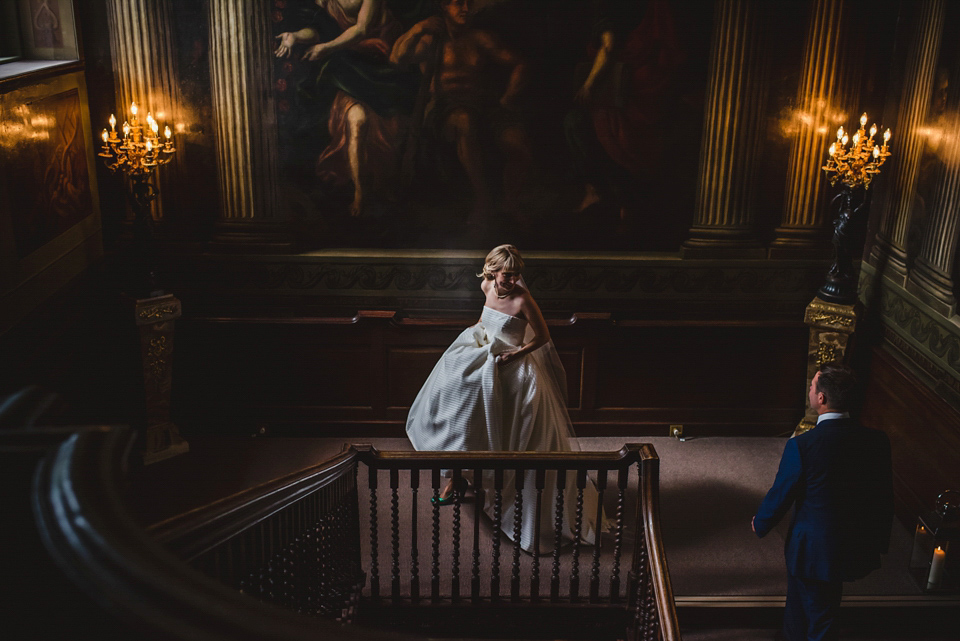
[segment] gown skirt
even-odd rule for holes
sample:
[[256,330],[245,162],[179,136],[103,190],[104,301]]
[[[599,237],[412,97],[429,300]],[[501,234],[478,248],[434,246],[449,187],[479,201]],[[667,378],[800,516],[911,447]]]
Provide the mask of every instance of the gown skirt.
[[[405,431],[417,451],[521,451],[560,452],[577,451],[573,429],[566,406],[566,375],[552,341],[502,367],[496,362],[499,353],[522,346],[528,327],[526,320],[484,306],[480,322],[464,330],[440,358],[412,404]],[[541,503],[540,554],[551,553],[555,544],[554,528],[557,491],[556,472],[547,472]],[[521,547],[528,552],[535,552],[536,504],[535,470],[525,472],[521,517]],[[596,512],[598,495],[594,484],[589,480],[583,494],[581,541],[593,545],[597,533]],[[568,543],[574,539],[577,500],[576,473],[568,470],[564,493],[563,540]],[[515,485],[514,472],[505,471],[502,498],[502,529],[513,540]],[[493,519],[493,492],[486,491],[484,510]],[[493,487],[493,473],[484,471],[483,487],[488,490]]]

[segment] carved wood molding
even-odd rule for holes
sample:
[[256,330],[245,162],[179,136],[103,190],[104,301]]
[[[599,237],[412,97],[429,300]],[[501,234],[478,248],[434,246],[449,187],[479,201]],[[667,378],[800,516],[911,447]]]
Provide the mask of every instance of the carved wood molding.
[[861,276],[861,299],[873,305],[873,313],[878,314],[883,326],[883,340],[885,345],[909,364],[914,371],[935,385],[937,392],[945,395],[950,403],[960,407],[960,326],[951,319],[938,314],[897,284],[879,277],[872,266],[866,266]]
[[[227,297],[281,298],[295,304],[352,305],[399,309],[419,305],[457,307],[476,304],[481,298],[476,275],[483,257],[442,259],[435,256],[374,257],[340,256],[261,256],[255,257],[207,256],[172,265],[169,271],[170,289],[183,299],[201,297],[207,302]],[[742,309],[743,304],[764,312],[765,316],[787,313],[799,315],[822,281],[827,263],[821,260],[756,261],[605,258],[542,259],[532,256],[524,276],[540,302],[551,302],[551,308],[573,299],[593,302],[588,312],[601,305],[616,309],[650,300],[675,302],[680,309],[706,304],[719,308]]]

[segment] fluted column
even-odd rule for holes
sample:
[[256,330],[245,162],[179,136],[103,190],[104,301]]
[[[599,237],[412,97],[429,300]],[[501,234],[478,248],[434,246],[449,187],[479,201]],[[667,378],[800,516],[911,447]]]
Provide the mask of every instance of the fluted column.
[[272,4],[266,0],[209,0],[209,13],[211,86],[217,139],[217,151],[221,204],[218,240],[257,243],[269,241],[276,231],[278,158],[277,124],[272,89],[273,58],[270,16]]
[[825,190],[828,185],[821,170],[827,156],[827,148],[834,139],[833,135],[839,125],[854,122],[859,114],[847,111],[858,109],[859,87],[859,55],[856,47],[851,41],[848,12],[843,0],[814,0],[805,48],[801,80],[798,90],[796,119],[797,133],[791,147],[782,220],[770,249],[770,256],[787,256],[808,253],[829,253],[829,224]]
[[890,184],[883,202],[877,239],[871,254],[871,261],[875,264],[885,263],[885,275],[903,282],[907,272],[906,244],[924,140],[920,131],[924,126],[933,85],[944,18],[944,0],[923,0],[916,4],[916,16],[903,74],[903,85],[896,122],[893,129],[898,139],[889,176]]
[[[175,50],[171,38],[175,32],[171,17],[171,0],[107,0],[106,7],[111,46],[112,62],[118,100],[117,128],[132,116],[129,111],[131,102],[136,102],[141,110],[139,117],[142,122],[148,112],[152,112],[162,127],[168,123],[172,130],[183,121],[182,104],[177,79]],[[160,195],[151,205],[153,218],[160,221],[164,216],[164,208],[170,209],[171,204],[176,202],[176,186],[183,171],[184,160],[182,151],[178,151],[172,162],[154,174],[153,180],[158,181]]]
[[759,141],[762,130],[761,122],[767,91],[759,42],[760,29],[756,2],[752,0],[718,0],[712,44],[709,81],[701,153],[696,213],[689,239],[683,244],[682,255],[687,256],[721,255],[730,252],[742,257],[754,249],[760,258],[765,252],[756,237],[754,207]]
[[952,275],[958,237],[958,223],[960,219],[960,119],[954,116],[949,119],[947,128],[942,133],[943,144],[941,158],[943,164],[938,175],[937,190],[918,256],[907,281],[907,289],[922,297],[935,309],[947,317],[955,313],[957,302],[954,293],[954,281]]

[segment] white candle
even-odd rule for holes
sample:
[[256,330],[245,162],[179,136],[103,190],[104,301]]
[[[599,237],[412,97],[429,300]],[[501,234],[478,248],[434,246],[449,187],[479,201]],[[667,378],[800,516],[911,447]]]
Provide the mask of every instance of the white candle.
[[926,535],[926,530],[922,524],[917,524],[916,529],[911,557],[911,567],[924,567],[926,564],[926,556],[924,548],[923,539]]
[[933,559],[932,560],[928,577],[927,588],[930,589],[938,587],[941,581],[946,558],[946,551],[938,546],[934,551]]

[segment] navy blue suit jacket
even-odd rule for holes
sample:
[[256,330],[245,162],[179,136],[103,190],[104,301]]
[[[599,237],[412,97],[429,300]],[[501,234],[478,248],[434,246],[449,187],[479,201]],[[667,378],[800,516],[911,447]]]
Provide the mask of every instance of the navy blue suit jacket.
[[889,439],[883,432],[863,427],[850,418],[823,420],[815,428],[787,441],[776,478],[757,511],[753,527],[762,538],[781,520],[792,505],[796,508],[784,546],[787,568],[793,576],[824,581],[848,581],[861,578],[880,566],[880,555],[887,552],[893,515],[892,471]]

